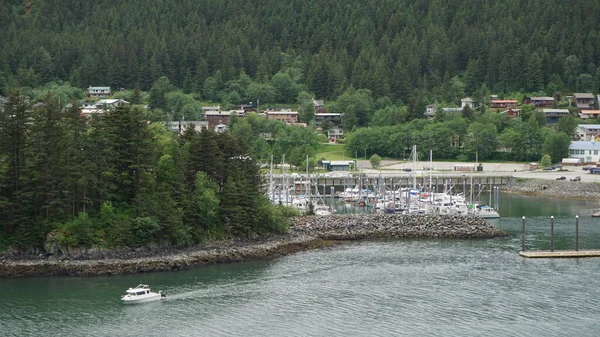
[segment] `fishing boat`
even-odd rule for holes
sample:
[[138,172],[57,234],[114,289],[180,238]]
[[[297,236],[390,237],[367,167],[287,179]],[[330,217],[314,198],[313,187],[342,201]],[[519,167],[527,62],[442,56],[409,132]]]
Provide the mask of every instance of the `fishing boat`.
[[121,300],[126,304],[133,304],[150,302],[160,300],[167,296],[161,292],[163,291],[156,292],[152,292],[149,286],[145,284],[140,284],[135,287],[127,289],[126,294],[121,297]]

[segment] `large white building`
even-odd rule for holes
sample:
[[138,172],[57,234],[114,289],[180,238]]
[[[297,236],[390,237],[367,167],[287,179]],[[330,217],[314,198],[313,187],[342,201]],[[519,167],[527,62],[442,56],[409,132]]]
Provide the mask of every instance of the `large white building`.
[[596,142],[594,138],[592,141],[574,141],[570,143],[569,150],[569,158],[577,158],[581,162],[600,162],[600,142]]

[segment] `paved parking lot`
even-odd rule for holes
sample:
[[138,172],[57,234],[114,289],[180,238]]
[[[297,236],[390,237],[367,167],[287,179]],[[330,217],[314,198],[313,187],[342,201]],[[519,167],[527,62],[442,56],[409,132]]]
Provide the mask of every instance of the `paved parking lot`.
[[[582,166],[563,166],[562,170],[547,171],[540,169],[531,171],[528,164],[516,163],[482,163],[483,171],[474,173],[478,175],[493,175],[497,176],[501,175],[512,176],[520,178],[537,179],[544,179],[555,180],[563,175],[567,181],[577,176],[581,177],[581,181],[588,182],[600,182],[600,175],[593,175],[582,169]],[[453,162],[419,162],[415,165],[411,162],[398,162],[386,161],[382,162],[381,169],[372,169],[369,161],[359,161],[359,167],[362,172],[371,175],[382,174],[396,176],[409,176],[415,172],[419,175],[428,175],[430,165],[432,169],[431,174],[437,176],[464,174],[470,174],[470,171],[454,171],[455,165],[475,165],[475,163]],[[411,172],[406,172],[405,170],[411,169]],[[412,167],[416,165],[416,169]]]

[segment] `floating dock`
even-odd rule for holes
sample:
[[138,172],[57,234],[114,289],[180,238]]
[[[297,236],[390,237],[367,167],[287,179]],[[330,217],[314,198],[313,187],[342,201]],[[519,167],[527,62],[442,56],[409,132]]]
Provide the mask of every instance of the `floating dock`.
[[521,251],[519,254],[520,256],[530,258],[575,258],[596,257],[600,257],[600,250],[564,250],[562,251]]

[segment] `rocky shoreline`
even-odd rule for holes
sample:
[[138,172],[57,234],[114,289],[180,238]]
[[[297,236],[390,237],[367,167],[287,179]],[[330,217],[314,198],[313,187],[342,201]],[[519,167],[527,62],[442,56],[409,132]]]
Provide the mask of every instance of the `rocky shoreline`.
[[552,180],[530,179],[518,179],[509,184],[501,187],[501,191],[505,193],[512,193],[519,194],[543,196],[555,198],[574,199],[582,200],[583,199],[600,199],[600,184],[593,182],[573,182],[566,180]]
[[60,256],[40,256],[35,259],[12,256],[0,257],[0,277],[68,275],[85,276],[125,274],[159,271],[180,270],[203,265],[237,262],[260,259],[269,259],[307,250],[329,247],[345,240],[353,240],[387,238],[442,238],[481,239],[508,236],[506,232],[499,230],[479,217],[452,215],[355,215],[350,214],[325,217],[313,216],[299,217],[295,219],[289,233],[260,240],[235,240],[209,246],[188,248],[183,250],[173,250],[165,249],[157,250],[114,252],[108,255],[104,252]]

